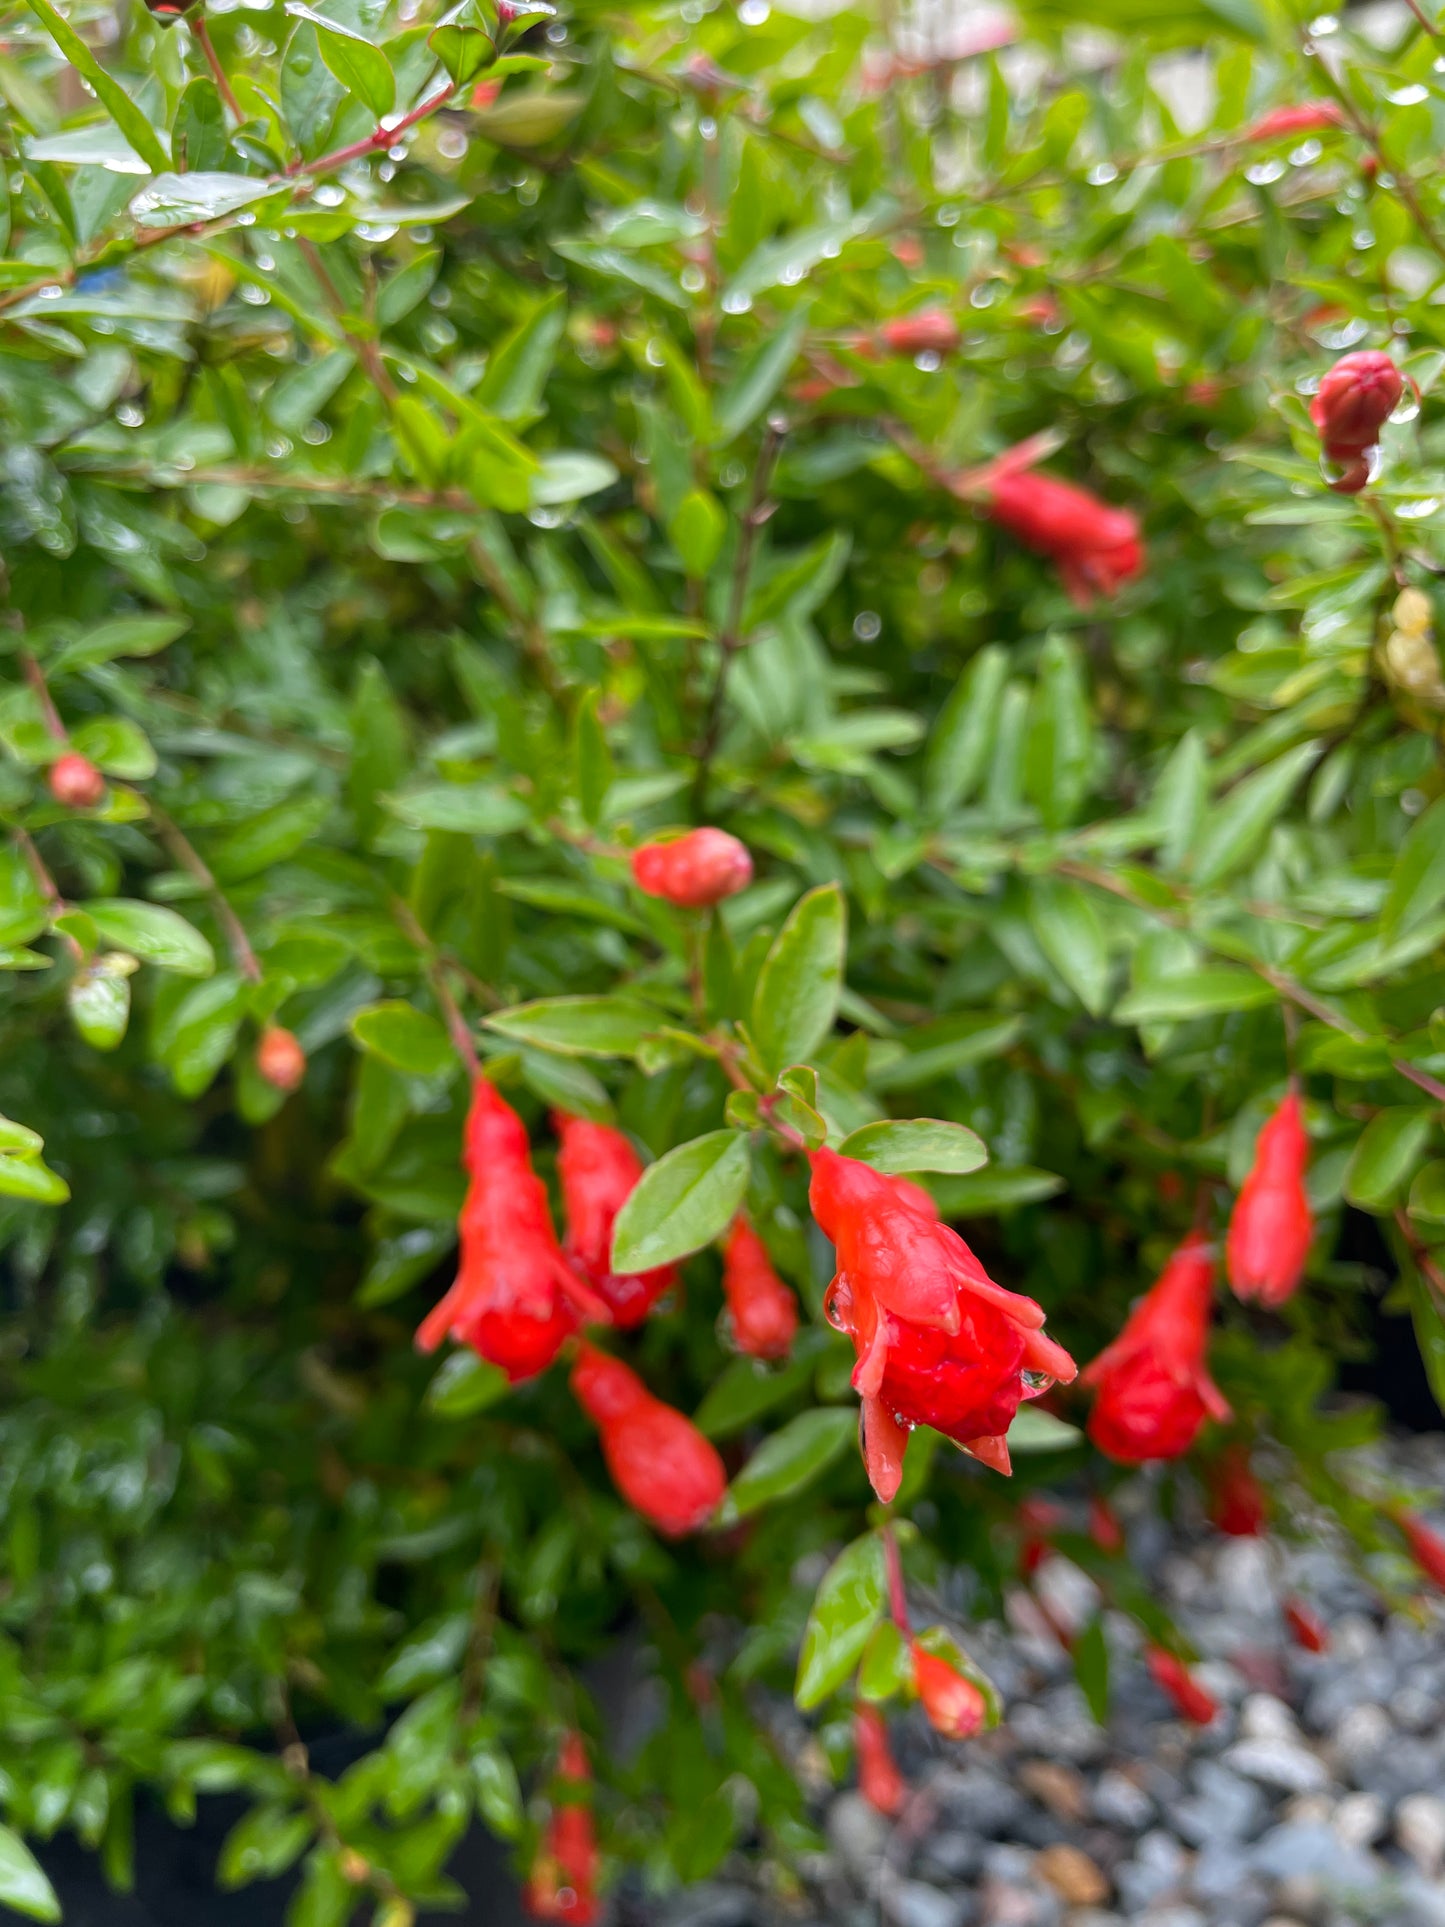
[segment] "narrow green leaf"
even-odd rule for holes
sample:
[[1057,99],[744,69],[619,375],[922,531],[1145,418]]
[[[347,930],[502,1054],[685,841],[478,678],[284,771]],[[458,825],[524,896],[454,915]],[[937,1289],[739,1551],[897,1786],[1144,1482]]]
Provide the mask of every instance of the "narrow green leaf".
[[435,784],[382,798],[386,808],[404,822],[423,829],[450,830],[473,835],[500,836],[525,826],[530,820],[530,811],[518,798],[493,784],[476,783],[472,784]]
[[773,1075],[789,1064],[806,1060],[833,1028],[842,986],[846,947],[846,903],[838,885],[824,885],[806,894],[797,904],[778,935],[760,972],[752,1004],[750,1032],[765,1068]]
[[964,1126],[936,1118],[872,1122],[851,1133],[839,1148],[842,1154],[859,1160],[880,1171],[896,1175],[925,1171],[961,1174],[975,1172],[988,1162],[988,1150],[979,1135]]
[[61,1907],[50,1882],[21,1837],[8,1827],[0,1826],[0,1903],[27,1918],[44,1922],[58,1922],[61,1918]]
[[316,31],[322,59],[335,78],[351,93],[360,98],[378,119],[392,112],[396,103],[395,79],[390,62],[381,48],[363,34],[328,18],[297,0],[287,0],[286,14],[310,24]]
[[797,356],[807,327],[809,309],[805,303],[794,310],[781,327],[765,336],[715,398],[715,440],[718,445],[727,445],[743,432],[772,401]]
[[1409,931],[1436,910],[1445,898],[1445,797],[1437,798],[1413,824],[1400,849],[1380,920],[1381,939],[1388,944]]
[[817,1479],[857,1438],[857,1412],[852,1408],[823,1407],[802,1413],[765,1440],[734,1479],[718,1513],[718,1524],[729,1524],[783,1498],[791,1497]]
[[692,1420],[708,1438],[718,1439],[732,1436],[803,1389],[809,1382],[821,1353],[830,1348],[829,1334],[815,1328],[799,1333],[788,1361],[774,1368],[746,1355],[734,1359],[713,1382]]
[[1050,828],[1061,828],[1072,820],[1087,791],[1093,756],[1093,728],[1086,685],[1077,649],[1060,636],[1050,636],[1041,654],[1038,678],[1030,708],[1024,763],[1025,790]]
[[1403,1191],[1429,1139],[1434,1124],[1434,1111],[1425,1107],[1404,1106],[1382,1109],[1369,1121],[1357,1143],[1344,1173],[1343,1190],[1346,1201],[1368,1211],[1381,1211],[1393,1204]]
[[1190,867],[1195,885],[1205,889],[1219,883],[1253,859],[1296,788],[1320,753],[1320,744],[1307,741],[1236,784],[1222,801],[1206,812],[1191,850]]
[[632,1057],[663,1020],[659,1012],[621,996],[565,996],[539,1000],[494,1013],[486,1019],[487,1028],[505,1037],[567,1055],[605,1057]]
[[1138,984],[1115,1005],[1113,1016],[1118,1023],[1140,1024],[1188,1020],[1196,1017],[1257,1007],[1270,1003],[1277,996],[1271,986],[1249,971],[1221,965],[1202,969],[1168,980]]
[[459,1419],[473,1416],[499,1401],[509,1391],[510,1383],[505,1372],[467,1348],[459,1348],[445,1358],[428,1387],[423,1400],[425,1408],[440,1417]]
[[169,167],[169,155],[146,114],[132,102],[118,82],[102,67],[79,34],[49,0],[26,0],[26,4],[55,42],[61,52],[91,88],[135,152],[156,172]]
[[1027,1455],[1067,1449],[1079,1443],[1084,1436],[1078,1428],[1031,1404],[1020,1405],[1007,1434],[1007,1441],[1011,1454]]
[[215,956],[207,940],[176,912],[159,905],[124,899],[97,899],[82,904],[103,939],[142,960],[184,976],[207,977],[215,969]]
[[858,1663],[874,1629],[882,1617],[886,1598],[886,1575],[883,1548],[877,1533],[869,1533],[850,1544],[834,1561],[820,1582],[804,1631],[794,1693],[799,1708],[809,1711],[845,1682]]
[[619,1274],[638,1274],[684,1257],[724,1234],[741,1205],[749,1176],[749,1142],[745,1134],[727,1129],[711,1133],[674,1148],[647,1169],[619,1212],[613,1234],[612,1267]]
[[1101,1725],[1107,1724],[1109,1705],[1109,1654],[1102,1615],[1095,1615],[1076,1637],[1071,1652],[1076,1678],[1096,1722]]
[[1422,1360],[1435,1401],[1441,1412],[1445,1414],[1445,1319],[1429,1285],[1413,1262],[1405,1267],[1413,1323]]
[[1002,645],[990,644],[978,652],[944,705],[930,736],[925,766],[924,789],[928,807],[935,816],[942,816],[971,795],[982,778],[993,745],[1008,668],[1008,654]]
[[1108,1005],[1111,973],[1106,933],[1092,896],[1079,884],[1064,879],[1041,877],[1029,881],[1027,907],[1028,922],[1046,957],[1092,1017],[1101,1017]]

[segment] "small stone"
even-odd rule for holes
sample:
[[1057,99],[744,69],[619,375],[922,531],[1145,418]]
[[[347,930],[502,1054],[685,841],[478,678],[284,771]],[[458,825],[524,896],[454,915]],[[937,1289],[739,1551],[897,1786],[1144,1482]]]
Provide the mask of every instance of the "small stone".
[[1256,1873],[1280,1882],[1306,1881],[1315,1886],[1361,1894],[1379,1886],[1382,1874],[1381,1865],[1361,1849],[1345,1845],[1329,1826],[1314,1823],[1286,1824],[1271,1829],[1250,1852],[1250,1863]]
[[1060,1917],[1059,1903],[1053,1894],[1042,1889],[1015,1886],[1001,1881],[991,1880],[985,1883],[980,1895],[980,1927],[1056,1927]]
[[1266,1693],[1253,1693],[1245,1700],[1240,1710],[1239,1732],[1241,1739],[1294,1742],[1299,1736],[1294,1714],[1281,1700]]
[[1109,1898],[1110,1884],[1103,1872],[1086,1853],[1074,1846],[1061,1844],[1045,1848],[1035,1859],[1034,1872],[1060,1895],[1067,1905],[1074,1906],[1096,1905]]
[[689,1892],[679,1911],[669,1912],[667,1919],[668,1927],[751,1927],[756,1915],[754,1898],[747,1890],[720,1887],[710,1883]]
[[927,1840],[927,1858],[946,1876],[955,1880],[972,1879],[978,1872],[982,1863],[982,1846],[976,1835],[963,1831],[947,1831],[931,1834]]
[[1330,1821],[1332,1830],[1346,1845],[1363,1848],[1371,1846],[1385,1831],[1386,1811],[1383,1801],[1374,1793],[1358,1792],[1344,1795],[1336,1805]]
[[997,1777],[979,1763],[939,1774],[930,1789],[955,1821],[982,1836],[997,1838],[1011,1830],[1024,1807],[1023,1797],[1018,1790]]
[[832,1803],[827,1820],[829,1838],[834,1849],[854,1876],[866,1880],[872,1878],[887,1846],[891,1831],[891,1823],[855,1791],[848,1791],[838,1796]]
[[1028,1760],[1020,1766],[1016,1775],[1018,1784],[1059,1818],[1071,1821],[1081,1820],[1088,1808],[1087,1784],[1076,1770],[1052,1760]]
[[1395,1812],[1394,1833],[1397,1841],[1427,1879],[1434,1879],[1445,1863],[1445,1801],[1429,1793],[1416,1793],[1401,1800]]
[[1095,1818],[1106,1825],[1116,1826],[1137,1833],[1145,1828],[1153,1817],[1154,1805],[1148,1794],[1121,1771],[1110,1768],[1101,1774],[1093,1792],[1093,1811]]
[[1139,1911],[1153,1903],[1172,1895],[1182,1886],[1188,1864],[1187,1856],[1177,1840],[1160,1828],[1141,1836],[1136,1846],[1134,1858],[1120,1865],[1115,1871],[1115,1884],[1120,1898],[1131,1913]]
[[1207,1917],[1201,1910],[1188,1905],[1169,1905],[1148,1909],[1137,1917],[1136,1927],[1208,1927]]
[[1297,1793],[1321,1790],[1329,1785],[1329,1775],[1319,1758],[1299,1742],[1274,1739],[1247,1739],[1236,1743],[1225,1750],[1222,1759],[1229,1768],[1262,1784]]
[[1363,1759],[1377,1755],[1388,1743],[1394,1733],[1389,1718],[1380,1706],[1372,1704],[1355,1705],[1344,1713],[1334,1728],[1332,1738],[1335,1751],[1341,1761],[1350,1766]]
[[1230,1539],[1220,1550],[1216,1566],[1221,1601],[1230,1612],[1245,1616],[1255,1616],[1266,1610],[1273,1611],[1276,1591],[1270,1569],[1270,1551],[1265,1540],[1251,1537]]
[[961,1927],[968,1913],[968,1904],[962,1897],[950,1896],[927,1884],[914,1880],[897,1880],[889,1883],[886,1889],[886,1917],[898,1927]]
[[1241,1839],[1251,1836],[1263,1823],[1267,1808],[1267,1797],[1257,1784],[1234,1773],[1214,1760],[1199,1760],[1192,1773],[1195,1796],[1174,1803],[1170,1819],[1182,1837],[1198,1847],[1216,1838]]

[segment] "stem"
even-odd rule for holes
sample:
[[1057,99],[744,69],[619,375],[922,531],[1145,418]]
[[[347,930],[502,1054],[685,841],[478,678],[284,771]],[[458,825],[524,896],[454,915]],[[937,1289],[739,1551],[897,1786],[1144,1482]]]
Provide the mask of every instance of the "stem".
[[246,117],[237,100],[229,80],[222,66],[212,40],[204,13],[198,10],[188,23],[205,58],[225,107],[233,117],[238,126],[244,123]]
[[888,1587],[890,1615],[899,1631],[906,1637],[910,1634],[911,1628],[907,1605],[906,1591],[900,1553],[891,1523],[885,1522],[879,1530],[883,1545]]
[[468,1027],[445,976],[445,962],[407,904],[399,898],[393,902],[394,914],[405,935],[423,953],[427,977],[442,1013],[452,1043],[474,1082],[481,1074],[480,1061]]
[[357,337],[347,326],[344,303],[315,244],[309,238],[301,237],[297,245],[321,291],[326,304],[335,316],[344,338],[380,395],[390,408],[396,401],[396,389],[385,367],[377,341]]
[[55,741],[67,742],[67,733],[52,698],[43,670],[34,655],[28,650],[22,653],[22,662],[25,678],[36,697],[47,732]]
[[[18,827],[11,833],[46,900],[52,919],[66,911],[68,906],[31,837],[25,830]],[[85,953],[77,940],[68,933],[59,933],[75,962],[82,962]]]
[[379,124],[372,134],[347,146],[335,150],[309,163],[300,158],[290,164],[281,178],[303,173],[309,176],[332,171],[352,160],[365,157],[391,145],[414,126],[446,104],[455,90],[449,78],[445,85],[429,96],[388,128]]
[[468,553],[472,568],[507,615],[548,696],[560,705],[564,698],[564,689],[553,664],[543,626],[521,606],[502,573],[480,539],[470,542]]
[[151,818],[159,838],[178,864],[202,886],[224,931],[233,962],[238,971],[251,982],[260,983],[264,974],[243,924],[209,868],[179,827],[157,804],[151,803]]

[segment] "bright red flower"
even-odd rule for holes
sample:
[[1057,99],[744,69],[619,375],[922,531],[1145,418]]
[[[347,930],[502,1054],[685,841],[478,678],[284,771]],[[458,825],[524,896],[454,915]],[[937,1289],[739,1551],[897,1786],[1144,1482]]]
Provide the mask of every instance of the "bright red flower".
[[919,1187],[825,1148],[812,1154],[811,1209],[836,1249],[837,1271],[826,1302],[829,1320],[850,1336],[858,1358],[852,1380],[863,1401],[863,1447],[870,1482],[885,1503],[897,1494],[908,1435],[917,1424],[929,1424],[1001,1471],[1009,1471],[1006,1433],[1021,1400],[1074,1377],[1077,1369],[1068,1353],[1043,1334],[1044,1313],[1035,1302],[996,1285],[960,1236],[938,1222],[932,1202]]
[[891,352],[907,355],[929,352],[945,355],[956,349],[961,338],[960,330],[953,316],[940,307],[924,309],[912,315],[895,317],[882,324],[878,331],[878,339]]
[[1089,1535],[1098,1549],[1108,1554],[1115,1554],[1123,1549],[1125,1542],[1124,1532],[1116,1512],[1103,1496],[1096,1494],[1090,1497],[1088,1516]]
[[990,517],[1031,548],[1050,557],[1058,567],[1067,593],[1079,604],[1088,604],[1095,594],[1110,595],[1143,570],[1145,558],[1138,519],[1131,511],[1112,507],[1084,489],[1034,470],[1033,464],[1051,445],[1042,435],[1010,448],[983,466],[954,476],[951,487],[962,499],[981,503]]
[[566,1225],[564,1249],[602,1299],[616,1324],[626,1329],[641,1323],[660,1297],[677,1282],[677,1271],[672,1265],[632,1276],[611,1271],[611,1246],[616,1216],[643,1173],[643,1163],[626,1135],[612,1127],[559,1112],[553,1115],[559,1138],[558,1166]]
[[50,766],[47,783],[56,802],[69,809],[93,809],[101,803],[105,794],[105,780],[100,770],[86,757],[74,752],[66,752]]
[[577,1322],[565,1295],[577,1287],[556,1240],[545,1189],[532,1169],[526,1126],[485,1077],[477,1078],[466,1126],[463,1163],[471,1178],[459,1221],[460,1266],[456,1282],[419,1327],[417,1344],[430,1352],[449,1334],[504,1370],[514,1382],[537,1375],[548,1367]]
[[1084,1370],[1081,1383],[1098,1388],[1087,1430],[1096,1445],[1112,1458],[1129,1464],[1178,1457],[1189,1448],[1206,1417],[1228,1418],[1230,1409],[1207,1372],[1206,1357],[1214,1268],[1208,1245],[1195,1231],[1178,1247],[1158,1281],[1133,1310],[1120,1336]]
[[1169,1697],[1182,1717],[1199,1725],[1210,1725],[1218,1711],[1218,1704],[1210,1693],[1194,1678],[1185,1665],[1176,1655],[1156,1645],[1149,1645],[1144,1652],[1146,1664],[1154,1681]]
[[855,1707],[854,1730],[858,1767],[859,1789],[864,1799],[878,1812],[889,1818],[895,1817],[906,1802],[908,1791],[907,1784],[893,1757],[885,1718],[875,1706],[861,1702]]
[[928,1651],[915,1640],[910,1646],[915,1686],[924,1711],[932,1727],[944,1737],[959,1740],[971,1738],[981,1730],[987,1718],[987,1701],[979,1687],[942,1658]]
[[1273,1309],[1288,1299],[1299,1286],[1313,1234],[1313,1220],[1304,1181],[1309,1148],[1297,1094],[1291,1090],[1259,1131],[1253,1163],[1235,1203],[1227,1235],[1226,1254],[1229,1280],[1236,1297]]
[[1269,1510],[1267,1497],[1252,1469],[1247,1448],[1233,1443],[1211,1468],[1208,1478],[1208,1514],[1215,1526],[1226,1535],[1245,1537],[1259,1536],[1266,1530]]
[[1283,1615],[1287,1626],[1296,1643],[1306,1651],[1320,1654],[1328,1650],[1331,1642],[1328,1629],[1318,1614],[1304,1602],[1294,1596],[1283,1601]]
[[[570,1923],[570,1927],[591,1927],[602,1918],[596,1888],[599,1861],[593,1816],[585,1796],[578,1795],[553,1808],[524,1890],[524,1905],[531,1918]],[[586,1786],[591,1777],[584,1745],[579,1735],[569,1733],[563,1741],[558,1760],[558,1777],[576,1787]]]
[[667,1536],[680,1536],[704,1526],[722,1499],[728,1479],[716,1449],[685,1416],[654,1397],[629,1367],[585,1342],[580,1344],[571,1376],[572,1391],[599,1429],[602,1448],[612,1478],[623,1498]]
[[1396,1515],[1396,1520],[1407,1541],[1410,1553],[1420,1571],[1438,1587],[1445,1590],[1445,1541],[1417,1516],[1401,1509]]
[[297,1089],[304,1080],[307,1064],[306,1055],[299,1041],[290,1030],[278,1025],[266,1025],[259,1038],[256,1056],[256,1068],[262,1079],[277,1089],[288,1093]]
[[1399,402],[1404,389],[1404,377],[1388,353],[1380,350],[1364,350],[1344,355],[1325,373],[1308,409],[1327,456],[1343,462],[1363,455],[1377,443],[1381,429]]
[[1276,108],[1265,114],[1245,130],[1243,138],[1253,142],[1293,135],[1325,131],[1343,125],[1343,113],[1335,102],[1319,100]]
[[710,906],[746,888],[753,878],[752,859],[744,843],[716,827],[701,827],[672,840],[647,843],[633,852],[631,860],[632,878],[642,891],[682,907],[698,908]]
[[775,1272],[765,1245],[744,1216],[739,1215],[732,1226],[724,1252],[723,1286],[734,1342],[742,1353],[761,1358],[779,1358],[787,1355],[799,1321],[795,1296]]

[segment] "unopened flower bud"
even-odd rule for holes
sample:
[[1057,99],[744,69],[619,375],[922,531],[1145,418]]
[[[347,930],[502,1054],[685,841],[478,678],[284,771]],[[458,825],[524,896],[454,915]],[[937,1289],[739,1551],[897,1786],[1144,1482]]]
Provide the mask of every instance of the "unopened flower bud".
[[787,1355],[797,1328],[797,1307],[795,1297],[773,1269],[766,1247],[748,1221],[740,1216],[735,1222],[725,1247],[723,1285],[734,1342],[742,1353],[761,1358],[779,1358]]
[[1413,1513],[1402,1510],[1396,1516],[1396,1521],[1407,1542],[1410,1554],[1421,1573],[1438,1587],[1445,1591],[1445,1540]]
[[1387,638],[1380,651],[1381,665],[1387,681],[1406,695],[1431,708],[1445,709],[1445,683],[1437,650],[1428,631],[1411,631],[1397,627]]
[[1305,1185],[1309,1145],[1298,1095],[1291,1089],[1259,1131],[1252,1165],[1243,1183],[1231,1215],[1226,1244],[1227,1271],[1236,1297],[1273,1310],[1288,1299],[1300,1284],[1313,1236],[1313,1217]]
[[1308,1605],[1296,1597],[1289,1597],[1283,1603],[1283,1615],[1288,1629],[1296,1644],[1306,1651],[1314,1653],[1326,1653],[1331,1643],[1328,1629],[1318,1614]]
[[1342,125],[1343,117],[1340,107],[1332,101],[1315,101],[1279,107],[1267,113],[1245,130],[1244,139],[1257,141],[1325,131]]
[[701,827],[675,839],[644,844],[632,854],[631,865],[634,881],[643,892],[682,907],[699,908],[710,906],[744,889],[752,881],[753,867],[749,851],[738,839],[715,827]]
[[943,309],[934,307],[922,310],[912,315],[895,317],[882,324],[878,331],[878,338],[887,349],[898,354],[913,355],[929,351],[943,356],[956,349],[961,338],[961,332],[953,316]]
[[1410,635],[1429,635],[1433,625],[1433,609],[1429,597],[1417,587],[1406,587],[1397,597],[1391,611],[1391,618],[1396,628]]
[[257,1048],[256,1067],[261,1078],[279,1091],[290,1093],[297,1089],[304,1079],[307,1065],[306,1054],[294,1034],[287,1028],[277,1025],[268,1025],[263,1029]]
[[51,765],[48,776],[49,787],[56,801],[67,809],[94,809],[104,799],[105,785],[102,773],[87,757],[74,752],[66,752]]
[[859,1791],[866,1802],[885,1817],[894,1818],[905,1804],[908,1788],[892,1754],[885,1718],[875,1706],[860,1702],[855,1710],[854,1732],[858,1766]]
[[1382,350],[1364,350],[1342,356],[1324,375],[1308,410],[1327,454],[1341,461],[1362,454],[1378,441],[1380,431],[1401,398],[1405,380],[1391,357]]
[[946,1661],[923,1648],[915,1640],[910,1647],[916,1691],[929,1723],[944,1737],[959,1740],[971,1738],[981,1730],[987,1718],[988,1706],[984,1695],[978,1686]]
[[1218,1705],[1214,1698],[1193,1676],[1180,1657],[1161,1647],[1151,1644],[1145,1650],[1145,1661],[1152,1678],[1170,1699],[1181,1716],[1198,1725],[1210,1725],[1218,1711]]

